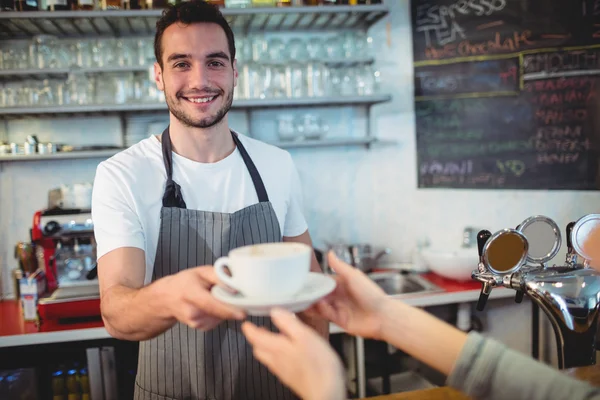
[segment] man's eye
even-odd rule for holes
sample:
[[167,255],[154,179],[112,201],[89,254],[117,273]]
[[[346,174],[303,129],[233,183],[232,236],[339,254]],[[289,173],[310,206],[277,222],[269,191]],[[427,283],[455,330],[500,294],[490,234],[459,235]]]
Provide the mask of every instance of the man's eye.
[[180,63],[175,64],[175,68],[182,68],[187,67],[187,63],[182,62]]
[[210,66],[215,67],[220,67],[225,65],[221,62],[217,61],[213,61],[209,63]]

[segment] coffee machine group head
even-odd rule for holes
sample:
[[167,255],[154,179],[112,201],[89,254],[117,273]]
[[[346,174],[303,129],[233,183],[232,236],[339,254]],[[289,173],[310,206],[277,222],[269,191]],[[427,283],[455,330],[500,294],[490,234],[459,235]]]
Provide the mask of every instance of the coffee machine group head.
[[590,267],[593,262],[600,262],[595,253],[600,244],[596,238],[600,238],[600,214],[590,214],[566,225],[567,254],[564,265],[547,265],[559,252],[562,241],[560,228],[553,220],[544,216],[534,216],[525,220],[515,229],[503,229],[493,234],[486,230],[479,231],[478,238],[479,263],[477,270],[472,271],[472,278],[482,283],[482,287],[477,309],[483,310],[488,297],[494,287],[502,287],[514,289],[516,293],[515,301],[520,303],[525,294],[546,313],[551,323],[557,340],[559,369],[596,364],[596,338],[598,317],[600,308],[600,273]]

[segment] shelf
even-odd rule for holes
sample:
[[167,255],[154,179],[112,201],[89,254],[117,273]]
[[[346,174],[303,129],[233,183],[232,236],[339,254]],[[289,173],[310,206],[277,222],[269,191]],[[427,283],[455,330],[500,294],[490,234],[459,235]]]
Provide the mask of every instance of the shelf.
[[[60,77],[66,78],[69,73],[76,72],[89,74],[108,73],[131,72],[142,72],[147,73],[153,65],[141,66],[91,67],[82,68],[76,67],[72,68],[40,69],[35,68],[19,69],[0,69],[0,80],[42,79]],[[344,58],[342,59],[325,59],[317,61],[333,67],[351,66],[373,64],[374,58]],[[264,65],[275,65],[275,63],[269,62],[260,62]],[[306,61],[307,64],[314,61]]]
[[277,142],[269,142],[271,144],[284,149],[303,148],[349,146],[369,146],[379,141],[375,138],[371,137],[366,137],[362,138],[337,138],[314,140],[283,141]]
[[112,149],[108,150],[84,151],[62,152],[52,154],[16,155],[0,155],[0,162],[10,162],[50,160],[82,159],[97,158],[108,158],[124,149]]
[[46,69],[12,69],[0,70],[0,80],[19,80],[32,78],[33,79],[65,77],[71,72],[94,73],[134,72],[147,72],[151,66],[125,66],[123,67],[101,67],[79,68],[68,68]]
[[[150,104],[97,105],[64,106],[31,107],[20,107],[0,108],[0,117],[15,117],[51,115],[64,114],[82,114],[105,113],[156,111],[167,111],[166,105],[162,103],[154,103]],[[283,99],[272,99],[240,100],[234,101],[232,108],[237,109],[266,108],[277,108],[311,106],[319,106],[323,107],[347,105],[371,105],[386,102],[391,100],[391,96],[387,95],[374,95],[372,96],[323,97]]]
[[[154,34],[156,22],[164,10],[108,10],[106,11],[66,11],[0,12],[0,39],[28,38],[40,34],[48,34],[60,37],[110,36],[125,36]],[[377,5],[285,7],[279,8],[249,8],[245,9],[223,8],[222,12],[234,31],[248,32],[255,31],[276,31],[366,29],[387,15],[388,7],[382,4]]]
[[[101,158],[105,159],[110,157],[123,150],[125,150],[120,148],[118,149],[87,151],[59,152],[59,153],[43,155],[38,154],[32,155],[0,155],[0,163],[5,162],[19,162],[53,160],[84,159]],[[291,141],[275,142],[267,142],[282,149],[309,148],[329,147],[344,146],[364,146],[369,147],[374,144],[381,142],[374,137],[365,137],[363,138],[336,138],[316,140]]]

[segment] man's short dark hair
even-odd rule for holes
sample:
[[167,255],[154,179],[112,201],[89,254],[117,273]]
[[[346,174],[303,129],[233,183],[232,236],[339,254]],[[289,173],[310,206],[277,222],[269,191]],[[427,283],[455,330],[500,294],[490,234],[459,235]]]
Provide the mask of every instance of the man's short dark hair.
[[235,60],[235,43],[233,31],[223,16],[219,9],[215,5],[209,4],[202,0],[191,0],[182,2],[176,5],[172,5],[164,10],[161,17],[156,24],[156,32],[154,42],[154,50],[156,59],[160,66],[163,67],[162,57],[163,53],[162,44],[162,37],[165,30],[171,25],[178,22],[188,25],[194,23],[214,23],[219,25],[224,31],[227,38],[231,61]]

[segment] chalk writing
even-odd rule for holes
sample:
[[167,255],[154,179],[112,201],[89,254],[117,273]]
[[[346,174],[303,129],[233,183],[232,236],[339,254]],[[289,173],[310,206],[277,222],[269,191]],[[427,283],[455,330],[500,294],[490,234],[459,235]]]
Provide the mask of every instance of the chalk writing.
[[593,92],[584,93],[575,90],[571,90],[563,93],[543,93],[530,97],[531,102],[538,105],[543,106],[559,106],[565,104],[584,104],[595,95]]
[[551,72],[556,72],[575,71],[600,69],[600,49],[586,49],[584,50],[578,50],[555,52],[531,54],[524,55],[523,60],[524,73]]
[[460,141],[479,140],[484,138],[484,131],[481,129],[463,129],[455,131],[445,129],[443,130],[426,130],[419,134],[419,139],[427,141],[450,140],[456,141]]
[[581,138],[583,135],[583,128],[580,124],[575,126],[550,126],[542,127],[538,128],[536,135],[536,139],[540,140],[557,139],[567,138],[574,139]]
[[498,176],[490,173],[484,173],[472,176],[456,175],[452,176],[444,175],[432,175],[427,177],[429,182],[431,181],[432,186],[445,187],[503,187],[507,178],[503,175]]
[[551,109],[541,109],[534,112],[535,119],[538,123],[546,125],[550,125],[563,124],[573,122],[582,123],[587,121],[588,115],[588,111],[585,109],[571,109],[563,110],[559,109],[555,110]]
[[580,157],[580,153],[541,153],[537,155],[537,163],[541,165],[566,164],[570,164],[577,163]]
[[599,16],[600,14],[600,0],[596,0],[594,1],[593,10],[593,15],[595,16]]
[[484,142],[463,143],[459,146],[450,146],[446,143],[431,143],[424,151],[429,157],[436,158],[442,156],[456,158],[481,156],[484,155],[492,155],[502,153],[511,153],[528,152],[534,149],[534,137],[528,139],[506,140],[491,140]]
[[590,149],[590,143],[587,139],[582,141],[580,140],[563,139],[545,140],[541,140],[537,139],[535,145],[535,149],[539,152],[577,152],[586,151]]
[[457,17],[470,15],[481,16],[488,16],[505,8],[506,4],[506,0],[460,0],[455,3],[448,5],[435,5],[425,4],[417,7],[415,24],[417,32],[424,34],[426,46],[437,45],[443,45],[454,42],[459,38],[466,39],[465,29],[457,22]]
[[420,169],[420,174],[433,174],[456,175],[467,175],[473,173],[473,164],[471,160],[465,160],[467,161],[455,162],[445,162],[433,161],[422,163]]
[[570,89],[576,90],[585,89],[591,89],[595,87],[596,81],[593,77],[577,77],[554,79],[549,79],[529,82],[524,85],[524,90],[527,92],[537,92],[560,91]]
[[520,32],[516,31],[512,33],[508,34],[496,32],[492,39],[479,42],[464,40],[459,43],[453,43],[438,47],[427,46],[425,50],[425,55],[427,59],[434,60],[448,58],[459,57],[478,56],[491,54],[515,52],[531,46],[535,45],[535,41],[532,38],[532,32],[528,30]]
[[496,165],[498,169],[501,173],[511,173],[516,176],[521,176],[525,172],[526,168],[525,163],[520,160],[508,160],[504,161],[500,160],[496,160]]

